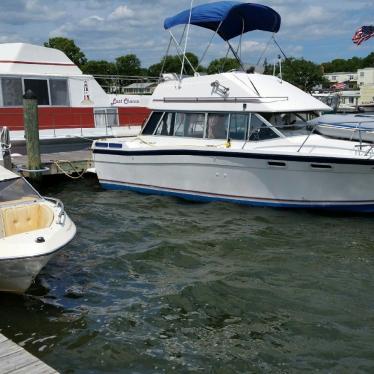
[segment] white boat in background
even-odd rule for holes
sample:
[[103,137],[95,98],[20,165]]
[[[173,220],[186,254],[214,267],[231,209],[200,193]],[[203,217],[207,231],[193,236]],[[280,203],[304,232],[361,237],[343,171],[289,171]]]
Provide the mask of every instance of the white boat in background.
[[22,95],[30,88],[37,97],[39,108],[39,125],[41,141],[60,139],[67,140],[77,138],[96,138],[106,136],[125,136],[138,134],[142,124],[149,113],[147,106],[149,95],[143,95],[107,94],[92,75],[83,74],[81,70],[60,50],[24,43],[2,43],[0,47],[0,125],[9,127],[12,143],[24,142]]
[[349,114],[345,115],[341,114],[326,114],[309,121],[310,125],[314,126],[316,132],[329,137],[352,140],[368,142],[374,142],[374,115],[362,114]]
[[[374,212],[374,157],[373,147],[366,143],[332,139],[311,133],[305,135],[285,136],[279,129],[331,109],[317,99],[275,76],[247,73],[238,71],[204,76],[185,77],[167,74],[152,95],[150,106],[153,111],[138,137],[96,140],[93,145],[93,155],[97,174],[102,187],[109,189],[128,189],[144,193],[163,194],[201,201],[222,201],[258,206],[325,209],[368,212]],[[244,32],[256,29],[277,32],[280,26],[280,16],[272,9],[261,5],[232,2],[217,2],[194,7],[166,20],[164,25],[166,29],[176,25],[189,23],[212,29],[226,41]]]
[[76,227],[64,210],[63,204],[59,200],[41,197],[37,191],[23,178],[12,172],[0,166],[0,291],[22,293],[28,289],[40,271],[47,263],[53,255],[72,240],[76,232]]

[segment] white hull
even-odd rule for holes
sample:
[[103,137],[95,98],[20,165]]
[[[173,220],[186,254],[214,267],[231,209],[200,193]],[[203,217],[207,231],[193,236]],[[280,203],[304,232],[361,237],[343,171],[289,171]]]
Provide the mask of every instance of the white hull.
[[[1,238],[0,239],[0,291],[18,293],[23,293],[28,289],[41,270],[47,263],[51,259],[53,255],[67,244],[74,238],[76,232],[76,228],[74,224],[66,214],[63,223],[57,223],[58,208],[55,208],[55,217],[51,226],[47,228]],[[42,237],[45,242],[38,243],[36,239]]]
[[176,151],[164,149],[160,152],[155,151],[143,152],[139,156],[134,153],[117,155],[94,153],[96,171],[101,184],[105,188],[133,189],[140,192],[168,194],[198,200],[213,200],[228,201],[252,205],[291,207],[327,208],[350,210],[366,210],[374,208],[374,192],[372,188],[374,181],[373,167],[374,161],[362,165],[345,163],[330,157],[312,157],[300,155],[296,156],[250,152],[221,151],[189,150],[183,154],[183,150]]
[[21,259],[1,260],[0,263],[0,290],[5,292],[22,293],[26,291],[30,286],[43,267],[44,267],[53,255],[52,253],[48,255]]

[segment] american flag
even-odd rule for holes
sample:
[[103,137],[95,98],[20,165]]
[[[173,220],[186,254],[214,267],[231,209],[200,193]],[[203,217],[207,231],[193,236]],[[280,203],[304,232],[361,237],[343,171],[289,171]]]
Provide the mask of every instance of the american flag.
[[356,32],[352,38],[353,43],[360,45],[362,42],[367,40],[374,36],[374,26],[361,26]]

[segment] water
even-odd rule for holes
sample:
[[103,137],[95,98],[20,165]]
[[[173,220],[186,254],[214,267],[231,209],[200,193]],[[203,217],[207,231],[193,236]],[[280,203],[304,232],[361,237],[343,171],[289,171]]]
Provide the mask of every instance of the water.
[[54,186],[44,188],[43,193],[60,198],[78,227],[77,238],[50,261],[26,296],[0,295],[0,327],[3,333],[58,370],[64,373],[242,373],[260,372],[277,373],[304,372],[365,373],[374,371],[374,263],[373,220],[372,216],[352,216],[245,207],[221,203],[195,204],[172,198],[142,195],[130,192],[101,190],[94,178],[88,178],[82,181],[54,181]]

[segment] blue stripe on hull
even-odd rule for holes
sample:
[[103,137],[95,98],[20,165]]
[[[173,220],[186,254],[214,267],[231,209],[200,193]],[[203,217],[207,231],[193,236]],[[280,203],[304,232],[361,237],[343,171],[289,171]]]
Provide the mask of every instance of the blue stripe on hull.
[[154,188],[142,187],[123,184],[100,182],[101,186],[105,189],[114,190],[128,190],[148,194],[177,197],[189,200],[201,202],[214,202],[212,201],[228,202],[245,205],[263,207],[291,208],[304,209],[320,209],[334,211],[356,212],[369,213],[374,212],[374,203],[360,204],[354,204],[312,203],[304,203],[298,204],[290,202],[275,202],[237,199],[233,198],[219,196],[205,195],[200,195],[183,192],[179,192],[167,190],[162,190]]

